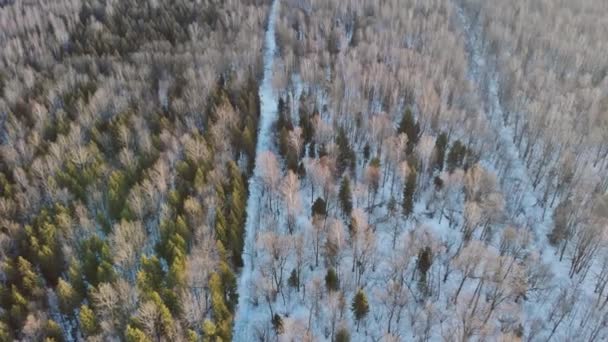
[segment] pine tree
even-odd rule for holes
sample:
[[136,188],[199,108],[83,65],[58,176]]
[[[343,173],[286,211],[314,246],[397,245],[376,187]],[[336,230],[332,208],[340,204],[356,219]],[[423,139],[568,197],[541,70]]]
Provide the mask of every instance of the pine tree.
[[64,338],[62,329],[58,323],[52,320],[48,320],[45,327],[44,331],[46,336],[44,340],[47,341],[61,342],[64,341]]
[[52,284],[56,284],[64,266],[63,255],[59,241],[59,236],[62,229],[67,229],[62,222],[58,222],[57,217],[69,216],[67,209],[60,204],[50,209],[43,209],[31,225],[25,226],[25,237],[21,242],[21,246],[26,258],[34,265],[39,266],[42,274],[45,279]]
[[248,159],[252,164],[255,157],[255,139],[254,135],[249,128],[250,127],[245,127],[241,133],[242,139],[243,148],[246,153]]
[[350,334],[347,329],[346,327],[341,327],[336,333],[336,335],[334,341],[337,342],[350,342]]
[[406,181],[404,188],[402,205],[403,213],[407,218],[412,214],[414,205],[414,196],[416,188],[417,176],[416,171],[412,169],[408,175]]
[[230,196],[229,213],[227,219],[227,223],[229,231],[230,242],[229,246],[232,254],[232,262],[235,267],[240,267],[243,265],[242,254],[244,243],[244,231],[246,203],[246,190],[242,174],[235,162],[229,162],[230,182],[230,188],[231,192]]
[[226,247],[230,245],[228,239],[227,225],[225,217],[222,211],[218,206],[216,209],[216,214],[215,229],[216,239],[217,239],[222,242],[222,244]]
[[279,132],[278,143],[278,150],[281,157],[286,158],[290,148],[289,145],[289,132],[286,128],[282,128]]
[[10,334],[9,326],[5,323],[1,321],[0,322],[0,341],[12,341],[11,332]]
[[437,138],[435,145],[434,158],[434,169],[438,171],[442,171],[444,166],[445,155],[446,153],[448,141],[447,134],[442,132]]
[[313,217],[318,216],[322,218],[326,216],[327,212],[326,203],[322,198],[318,197],[313,204],[312,209],[311,207]]
[[211,320],[207,319],[203,322],[202,333],[203,331],[203,342],[214,342],[218,339],[217,332],[217,327]]
[[232,334],[231,328],[232,320],[232,315],[227,306],[225,301],[224,292],[220,277],[216,272],[210,276],[209,284],[211,300],[212,315],[218,330],[217,335],[224,340],[227,341],[231,340]]
[[362,289],[359,289],[354,297],[352,302],[351,309],[357,322],[357,333],[359,330],[360,322],[366,317],[369,312],[369,305],[365,294]]
[[342,179],[339,191],[339,196],[340,206],[344,215],[346,216],[350,216],[353,208],[352,197],[350,182],[348,175]]
[[337,274],[333,268],[329,268],[327,272],[325,278],[326,286],[329,291],[335,291],[339,290],[339,279],[337,275]]
[[117,170],[112,172],[109,179],[108,186],[108,191],[109,211],[111,216],[114,220],[118,220],[121,216],[121,214],[125,206],[124,205],[129,189],[128,179],[125,173],[121,171]]
[[146,336],[144,332],[137,328],[132,326],[133,325],[128,325],[126,329],[125,336],[125,338],[126,342],[152,342],[152,340]]
[[77,292],[72,288],[71,284],[60,278],[58,282],[57,289],[57,294],[59,303],[59,307],[62,313],[68,315],[72,315],[75,309],[79,304],[81,299],[79,297]]
[[18,273],[16,281],[20,282],[23,293],[30,298],[35,299],[41,298],[44,293],[42,281],[39,275],[35,272],[31,263],[20,255],[17,259],[17,273]]
[[111,252],[107,241],[105,241],[96,236],[84,241],[81,246],[80,252],[82,263],[82,270],[84,275],[88,282],[95,286],[104,282],[111,282],[115,276],[114,272]]
[[410,109],[406,108],[399,124],[398,131],[399,134],[403,133],[407,135],[408,139],[407,150],[408,148],[408,154],[412,152],[414,147],[417,145],[419,138],[420,130],[420,126],[416,121]]
[[299,290],[299,277],[298,273],[296,269],[293,269],[288,279],[288,285],[291,287]]
[[272,325],[274,330],[277,335],[281,335],[284,332],[283,321],[279,314],[275,314],[272,318]]
[[420,278],[418,283],[422,293],[426,295],[428,291],[427,280],[427,273],[432,265],[433,261],[433,254],[431,248],[427,246],[419,251],[417,262],[417,267],[419,274]]
[[100,328],[96,317],[94,312],[86,305],[81,305],[79,315],[79,320],[81,329],[85,336],[92,336],[98,333]]
[[452,146],[448,154],[446,164],[447,162],[447,168],[450,173],[454,171],[457,167],[462,167],[464,163],[464,159],[466,155],[466,147],[457,139]]
[[336,139],[336,143],[338,147],[337,168],[340,175],[347,170],[347,169],[354,173],[356,162],[356,156],[353,150],[350,145],[346,132],[341,126],[338,130],[338,134]]

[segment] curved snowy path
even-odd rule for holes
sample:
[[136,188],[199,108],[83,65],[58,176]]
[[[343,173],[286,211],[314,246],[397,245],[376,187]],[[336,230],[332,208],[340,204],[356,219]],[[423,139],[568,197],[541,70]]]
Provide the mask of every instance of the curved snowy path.
[[251,283],[252,273],[254,269],[253,254],[259,217],[262,188],[260,182],[261,169],[259,161],[260,155],[264,152],[272,149],[273,142],[271,129],[277,114],[277,98],[272,86],[272,73],[276,51],[275,30],[276,17],[279,6],[279,0],[274,0],[270,10],[267,29],[265,34],[264,61],[264,76],[259,91],[261,106],[261,112],[259,122],[259,128],[257,137],[255,169],[249,181],[249,197],[247,203],[247,213],[243,257],[244,265],[238,280],[239,302],[235,313],[233,341],[250,341],[253,335],[250,330],[251,324],[255,319],[254,314],[251,309]]

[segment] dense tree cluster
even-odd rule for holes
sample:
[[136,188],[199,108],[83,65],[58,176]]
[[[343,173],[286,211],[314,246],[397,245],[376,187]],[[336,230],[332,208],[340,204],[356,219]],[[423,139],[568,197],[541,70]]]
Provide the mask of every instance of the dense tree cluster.
[[258,86],[261,69],[261,43],[269,1],[218,2],[214,1],[40,1],[14,2],[0,7],[1,76],[0,219],[3,228],[0,233],[0,340],[122,340],[131,341],[186,340],[231,340],[232,317],[238,298],[235,273],[241,264],[248,177],[253,166],[260,105]]

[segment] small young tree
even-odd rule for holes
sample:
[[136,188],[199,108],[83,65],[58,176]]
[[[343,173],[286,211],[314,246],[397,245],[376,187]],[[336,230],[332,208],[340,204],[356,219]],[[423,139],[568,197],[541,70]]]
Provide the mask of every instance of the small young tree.
[[357,333],[359,330],[360,322],[366,317],[369,312],[369,306],[367,298],[365,294],[362,289],[359,289],[353,299],[351,308],[353,312],[355,319],[357,322]]
[[403,213],[407,218],[412,214],[414,206],[414,196],[416,189],[417,176],[416,172],[413,168],[407,176],[406,183],[404,188],[403,199],[402,205]]
[[79,316],[80,326],[82,331],[85,336],[91,336],[96,335],[99,331],[99,325],[96,317],[94,312],[86,305],[82,305],[80,309]]
[[326,286],[329,291],[335,291],[339,290],[339,279],[337,275],[337,274],[333,268],[329,268],[327,272],[325,278]]
[[444,166],[445,155],[446,153],[448,141],[447,134],[442,132],[437,138],[435,143],[434,154],[434,169],[438,171],[442,171]]
[[418,281],[419,287],[421,291],[424,295],[428,295],[427,276],[428,271],[432,265],[433,261],[433,253],[430,247],[427,246],[419,251],[417,262],[417,269],[419,273],[419,277]]
[[350,342],[350,334],[346,327],[342,327],[336,332],[335,341],[336,342]]
[[353,208],[351,186],[349,177],[344,177],[342,180],[339,191],[339,200],[342,211],[345,216],[350,216]]
[[418,141],[420,130],[420,126],[416,121],[410,109],[406,108],[399,124],[398,133],[403,133],[407,135],[408,139],[407,150],[408,148],[408,153],[412,153],[411,152],[416,145]]
[[277,335],[281,335],[284,331],[283,321],[280,315],[279,315],[275,313],[273,317],[272,318],[272,325],[274,330]]

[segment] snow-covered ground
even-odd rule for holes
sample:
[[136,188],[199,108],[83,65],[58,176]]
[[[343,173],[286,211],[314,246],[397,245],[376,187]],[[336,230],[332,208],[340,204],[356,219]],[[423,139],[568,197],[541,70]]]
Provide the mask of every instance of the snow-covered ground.
[[[561,340],[568,340],[576,336],[577,326],[583,327],[593,311],[585,306],[594,302],[597,297],[594,293],[594,276],[586,276],[579,280],[580,276],[569,277],[570,259],[566,257],[560,262],[558,252],[548,241],[548,236],[553,226],[553,207],[542,208],[540,195],[533,187],[529,171],[515,144],[513,127],[505,125],[504,116],[506,110],[501,103],[499,96],[500,83],[495,65],[488,61],[488,57],[484,50],[481,28],[473,23],[456,0],[457,15],[461,22],[469,55],[469,77],[476,86],[485,106],[484,111],[495,137],[496,150],[482,161],[485,167],[498,173],[495,166],[499,164],[498,160],[502,158],[501,165],[508,165],[508,169],[500,179],[502,190],[506,203],[510,222],[530,231],[534,235],[531,250],[539,253],[541,260],[549,266],[553,275],[552,283],[545,286],[550,289],[548,298],[544,300],[529,300],[524,303],[523,321],[527,334],[532,329],[535,321],[544,321],[536,338],[529,336],[530,340],[550,339]],[[575,309],[568,315],[567,322],[555,325],[548,316],[554,312],[556,303],[563,294],[563,291],[570,291],[584,309]],[[597,265],[593,265],[589,273],[594,275]],[[566,327],[560,330],[554,328]]]
[[276,52],[275,29],[275,24],[279,6],[279,0],[274,0],[270,9],[267,29],[265,34],[264,59],[264,76],[259,91],[261,106],[261,116],[259,120],[259,128],[257,137],[255,169],[249,181],[249,197],[247,203],[247,214],[245,230],[244,251],[243,259],[244,265],[239,276],[238,285],[239,299],[234,321],[234,341],[251,341],[251,334],[248,329],[255,317],[255,313],[251,311],[251,296],[250,291],[251,275],[254,268],[254,248],[259,220],[260,204],[263,189],[260,180],[261,172],[260,155],[264,152],[272,149],[274,138],[272,131],[272,126],[276,119],[277,103],[277,97],[272,85],[274,60]]

